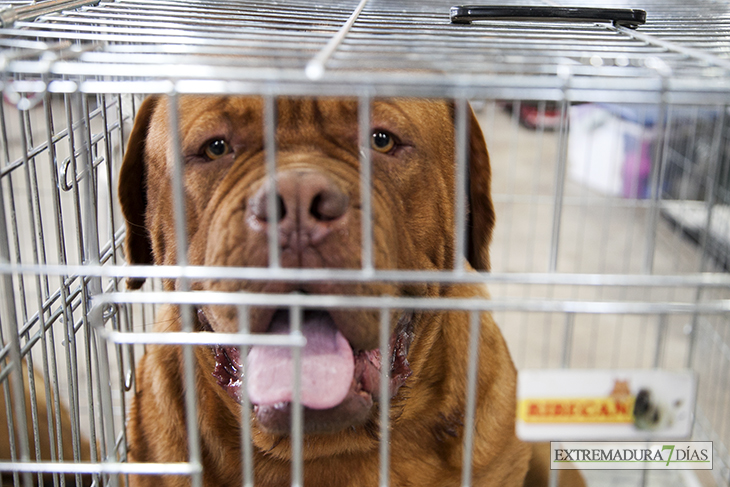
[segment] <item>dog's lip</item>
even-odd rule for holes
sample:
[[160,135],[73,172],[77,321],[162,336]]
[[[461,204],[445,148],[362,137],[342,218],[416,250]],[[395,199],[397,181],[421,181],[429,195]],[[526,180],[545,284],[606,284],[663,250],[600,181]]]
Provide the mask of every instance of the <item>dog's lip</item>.
[[[332,434],[351,426],[363,424],[368,420],[373,404],[373,397],[367,393],[362,392],[349,395],[338,406],[325,410],[317,410],[303,407],[303,430],[305,434]],[[291,414],[292,404],[287,402],[268,406],[253,405],[253,410],[259,424],[267,433],[282,436],[288,435],[291,431]]]
[[[379,349],[353,351],[355,369],[349,392],[339,404],[329,409],[312,409],[304,406],[304,433],[332,433],[348,427],[362,424],[367,420],[373,405],[379,399],[380,391],[381,358]],[[408,350],[413,338],[413,312],[405,312],[401,316],[390,340],[391,355],[390,360],[389,386],[390,398],[394,397],[411,373],[407,358]],[[226,391],[230,397],[240,404],[244,403],[243,370],[243,363],[238,346],[213,346],[216,364],[212,375]],[[268,433],[286,435],[290,430],[290,402],[283,402],[275,405],[262,405],[252,404],[254,412],[261,427]],[[213,331],[202,309],[198,308],[198,317],[204,330]]]

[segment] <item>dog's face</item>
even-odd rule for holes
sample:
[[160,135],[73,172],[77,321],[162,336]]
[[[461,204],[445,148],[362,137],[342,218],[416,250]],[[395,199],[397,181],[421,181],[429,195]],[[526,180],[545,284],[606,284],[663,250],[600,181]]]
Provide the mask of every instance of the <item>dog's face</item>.
[[[269,197],[279,202],[277,227],[281,267],[361,269],[362,205],[357,100],[332,99],[279,99],[276,108],[276,184],[267,178],[264,136],[263,100],[255,97],[180,97],[179,102],[179,131],[189,244],[187,261],[194,266],[268,267]],[[372,212],[373,263],[376,269],[437,270],[452,268],[454,255],[455,146],[453,105],[444,101],[399,99],[375,101],[371,108]],[[305,408],[305,432],[313,434],[354,431],[375,418],[381,361],[378,349],[379,311],[333,310],[303,312],[302,331],[308,342],[302,353],[302,403]],[[127,257],[133,263],[177,264],[172,182],[173,148],[166,98],[148,98],[140,109],[120,177],[119,195],[128,224]],[[242,360],[248,360],[248,392],[254,405],[255,427],[263,435],[288,433],[292,361],[287,350],[254,346],[245,358],[233,347],[220,347],[208,352],[211,369],[232,409],[241,395],[238,378]],[[194,289],[231,292],[419,296],[437,297],[442,291],[438,285],[387,283],[274,282],[233,280],[207,280],[194,283]],[[489,192],[489,162],[481,132],[473,116],[469,140],[471,221],[469,262],[477,269],[488,270],[488,246],[494,218]],[[395,396],[410,374],[407,351],[420,332],[413,312],[397,312],[391,317],[390,391]],[[197,325],[202,331],[235,332],[239,326],[235,307],[207,306],[198,308]],[[250,327],[254,333],[285,333],[289,322],[286,310],[251,308]],[[142,280],[130,280],[129,287],[140,287]],[[171,290],[176,284],[170,280],[165,285]]]

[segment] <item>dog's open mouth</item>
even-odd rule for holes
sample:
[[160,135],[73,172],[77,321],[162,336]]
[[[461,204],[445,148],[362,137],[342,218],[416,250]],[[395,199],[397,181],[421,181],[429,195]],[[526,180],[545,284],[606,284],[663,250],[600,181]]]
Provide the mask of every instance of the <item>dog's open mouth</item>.
[[[354,350],[348,341],[338,329],[331,315],[324,311],[304,311],[301,332],[307,341],[301,352],[301,370],[300,397],[304,410],[304,432],[309,433],[330,433],[365,423],[380,395],[381,359],[380,349]],[[290,432],[290,412],[294,389],[294,365],[291,350],[286,347],[252,346],[246,358],[248,370],[247,391],[259,425],[269,433],[284,435]],[[390,339],[389,382],[390,398],[395,395],[411,373],[407,357],[409,347],[412,341],[412,312],[402,314]],[[238,347],[216,346],[214,350],[216,361],[214,377],[239,404],[243,402],[242,359]],[[285,310],[276,310],[266,333],[284,334],[289,332],[289,313]],[[207,321],[202,311],[198,311],[201,321]]]

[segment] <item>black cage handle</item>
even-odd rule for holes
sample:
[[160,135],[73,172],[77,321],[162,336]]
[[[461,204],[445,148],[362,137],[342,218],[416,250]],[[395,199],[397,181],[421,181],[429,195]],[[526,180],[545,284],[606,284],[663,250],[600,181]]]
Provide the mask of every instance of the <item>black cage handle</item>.
[[496,6],[473,5],[469,6],[453,6],[450,13],[451,23],[468,24],[476,20],[526,20],[535,21],[562,20],[580,22],[587,22],[598,21],[611,22],[616,26],[623,26],[631,28],[636,28],[646,22],[646,11],[638,9],[606,8],[533,6]]

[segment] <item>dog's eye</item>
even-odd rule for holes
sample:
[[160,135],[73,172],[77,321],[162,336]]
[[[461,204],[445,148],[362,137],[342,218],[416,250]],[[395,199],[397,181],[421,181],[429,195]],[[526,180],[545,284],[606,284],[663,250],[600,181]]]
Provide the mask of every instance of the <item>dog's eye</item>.
[[214,160],[219,158],[225,155],[229,152],[229,147],[225,140],[221,139],[217,139],[212,141],[205,147],[205,154],[210,160]]
[[396,143],[395,137],[390,133],[383,130],[376,130],[372,132],[371,144],[371,148],[379,152],[383,153],[387,153],[391,151],[394,147]]

